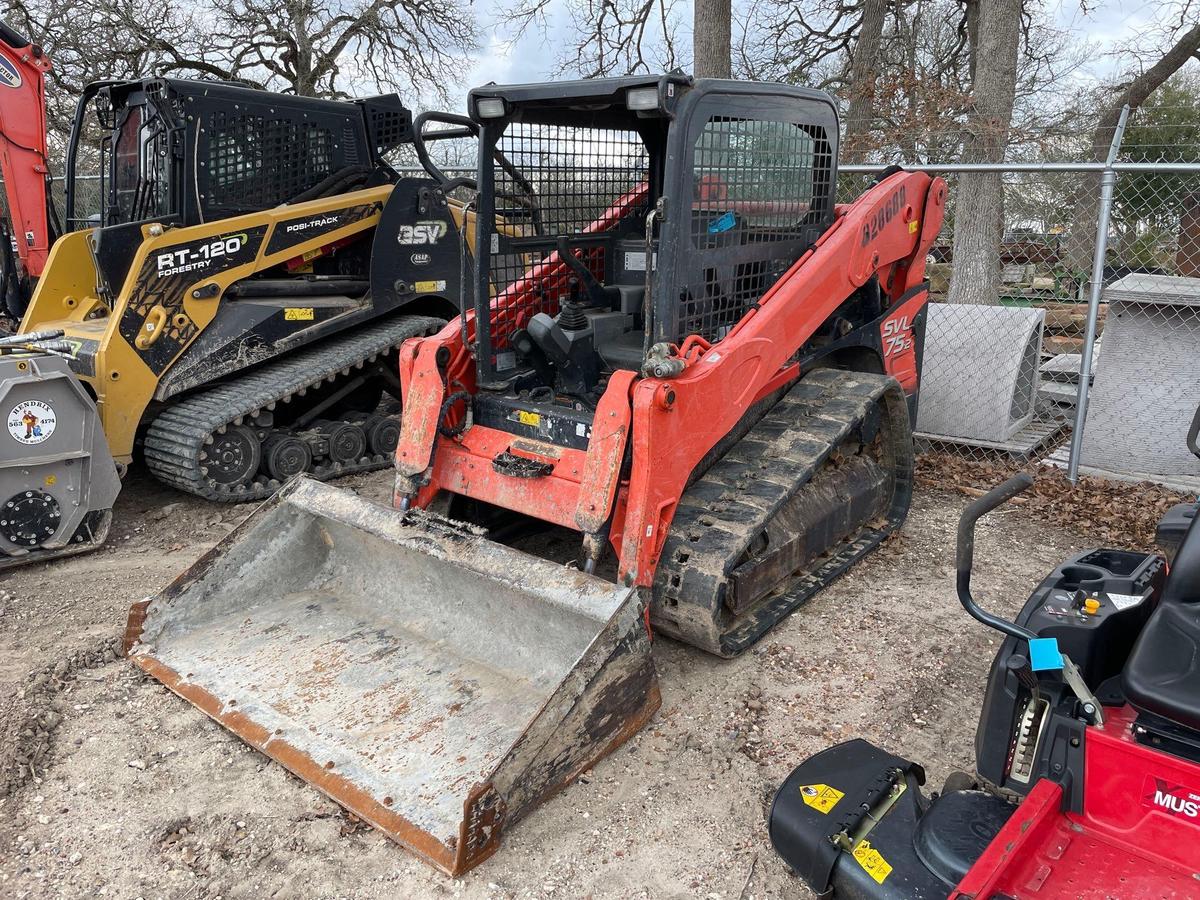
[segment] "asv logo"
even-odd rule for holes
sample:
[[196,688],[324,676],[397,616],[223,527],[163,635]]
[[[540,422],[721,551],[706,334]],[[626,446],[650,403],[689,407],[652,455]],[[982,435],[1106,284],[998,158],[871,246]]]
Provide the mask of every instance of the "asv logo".
[[883,351],[885,358],[906,352],[913,348],[913,341],[910,318],[907,314],[901,317],[886,320],[883,324],[881,335],[883,343]]
[[1173,785],[1161,779],[1151,778],[1152,784],[1147,784],[1147,799],[1150,805],[1157,807],[1177,816],[1195,820],[1200,818],[1200,796],[1181,785]]
[[404,225],[399,227],[397,239],[399,244],[408,246],[415,245],[430,245],[435,244],[447,233],[447,224],[442,221],[432,220],[428,221],[420,221],[412,225]]

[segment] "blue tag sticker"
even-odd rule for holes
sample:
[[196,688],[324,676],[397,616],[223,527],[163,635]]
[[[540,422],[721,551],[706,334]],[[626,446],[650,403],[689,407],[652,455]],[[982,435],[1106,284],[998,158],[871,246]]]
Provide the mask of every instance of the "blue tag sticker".
[[1029,640],[1030,664],[1033,671],[1062,670],[1064,663],[1056,638],[1037,638]]
[[728,211],[717,219],[712,222],[708,227],[709,234],[715,234],[730,230],[736,226],[736,217],[732,211]]

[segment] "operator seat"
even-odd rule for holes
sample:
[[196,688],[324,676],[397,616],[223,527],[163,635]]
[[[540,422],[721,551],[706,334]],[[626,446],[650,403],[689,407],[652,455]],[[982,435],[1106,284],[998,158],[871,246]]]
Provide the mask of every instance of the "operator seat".
[[1124,670],[1125,696],[1136,709],[1192,730],[1200,731],[1200,529],[1193,518],[1182,540],[1165,583],[1159,605],[1149,619],[1132,651]]

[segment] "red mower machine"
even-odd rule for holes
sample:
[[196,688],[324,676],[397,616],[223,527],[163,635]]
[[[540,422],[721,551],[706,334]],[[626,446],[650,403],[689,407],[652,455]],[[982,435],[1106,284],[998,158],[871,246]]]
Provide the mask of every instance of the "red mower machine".
[[1144,898],[1200,896],[1200,529],[1188,526],[1169,572],[1162,556],[1108,549],[1094,549],[1069,558],[1038,586],[1014,623],[990,614],[974,603],[970,590],[975,521],[1031,485],[1032,477],[1019,474],[969,506],[960,520],[957,553],[957,594],[970,615],[1006,635],[990,671],[976,742],[978,781],[960,772],[950,776],[942,793],[924,796],[922,767],[857,739],[820,752],[795,769],[778,792],[770,815],[770,835],[777,853],[820,894],[857,898]]

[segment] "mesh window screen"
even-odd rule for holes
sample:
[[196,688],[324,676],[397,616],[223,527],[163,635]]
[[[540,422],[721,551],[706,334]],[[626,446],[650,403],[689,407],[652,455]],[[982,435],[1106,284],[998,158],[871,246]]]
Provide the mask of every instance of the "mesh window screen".
[[[648,153],[640,136],[633,131],[512,123],[497,142],[498,158],[495,168],[495,209],[506,239],[498,252],[490,256],[490,272],[493,289],[511,304],[492,313],[491,331],[493,351],[504,352],[513,333],[539,311],[554,315],[569,288],[570,276],[562,265],[540,265],[556,254],[556,238],[570,238],[571,252],[585,263],[598,279],[604,279],[606,249],[603,241],[589,241],[588,235],[608,232],[622,221],[637,221],[639,230],[647,209]],[[535,274],[531,282],[520,281],[528,273]],[[497,367],[504,370],[506,359],[497,359]]]
[[368,104],[368,122],[372,144],[376,154],[381,156],[409,140],[411,132],[411,119],[408,110],[400,106],[387,107],[381,104]]
[[334,165],[334,136],[329,130],[316,123],[217,111],[207,117],[208,150],[205,206],[210,209],[262,209],[285,202],[316,185],[332,173]]
[[799,257],[798,247],[807,243],[814,210],[824,206],[829,194],[832,166],[820,129],[779,121],[715,117],[709,120],[694,146],[693,189],[689,238],[700,265],[693,267],[680,302],[677,339],[695,333],[711,341],[719,340]]
[[145,122],[144,107],[135,107],[128,111],[113,145],[112,209],[109,214],[111,224],[141,220],[168,212],[166,167],[167,157],[167,137],[158,121]]

